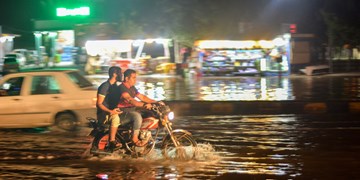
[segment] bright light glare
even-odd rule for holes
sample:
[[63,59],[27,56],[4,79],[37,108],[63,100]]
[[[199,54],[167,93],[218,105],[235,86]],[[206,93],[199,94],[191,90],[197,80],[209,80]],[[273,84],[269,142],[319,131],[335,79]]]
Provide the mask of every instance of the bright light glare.
[[131,48],[132,40],[90,40],[85,43],[85,47],[89,55],[94,56],[98,54],[102,54],[105,52],[127,52],[131,51]]
[[221,40],[202,40],[204,41],[199,41],[199,47],[202,49],[206,49],[223,48],[252,48],[257,44],[256,41],[239,41]]
[[275,38],[273,41],[273,43],[277,46],[283,46],[287,43],[286,42],[284,39],[280,38]]
[[71,9],[63,8],[57,8],[56,10],[57,16],[76,16],[80,15],[82,16],[86,16],[90,15],[90,8],[88,7],[80,7],[78,8]]
[[14,37],[16,36],[2,36],[4,37],[0,37],[0,43],[3,43],[7,41],[12,42]]
[[173,120],[174,118],[174,112],[169,112],[168,117],[169,120]]
[[258,44],[261,48],[265,48],[269,49],[274,47],[275,46],[273,42],[272,41],[260,40],[259,42],[258,40]]

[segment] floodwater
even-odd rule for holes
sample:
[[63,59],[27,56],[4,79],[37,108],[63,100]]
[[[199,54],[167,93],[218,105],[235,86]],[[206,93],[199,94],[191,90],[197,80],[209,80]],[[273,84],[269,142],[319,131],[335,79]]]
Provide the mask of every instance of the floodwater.
[[[264,101],[302,100],[360,100],[360,74],[326,74],[328,75],[311,76],[299,75],[283,76],[279,78],[278,76],[262,77],[245,77],[241,76],[231,77],[199,77],[183,78],[176,76],[157,75],[139,76],[136,87],[143,93],[157,100],[165,100],[169,101],[176,100],[187,100],[194,101],[198,100],[211,101],[215,100],[232,101],[255,101],[259,100]],[[103,75],[88,76],[93,81],[96,86],[106,80],[107,76]]]
[[89,144],[90,140],[86,135],[91,129],[85,127],[75,133],[64,132],[54,129],[49,131],[23,130],[0,130],[0,179],[96,179],[96,175],[107,175],[109,179],[360,179],[360,122],[357,116],[336,114],[338,115],[309,115],[303,116],[291,115],[269,116],[209,116],[181,117],[174,121],[174,128],[189,130],[199,144],[199,153],[193,161],[170,161],[163,159],[159,150],[155,151],[150,157],[133,159],[114,156],[102,158],[92,157],[85,153]]

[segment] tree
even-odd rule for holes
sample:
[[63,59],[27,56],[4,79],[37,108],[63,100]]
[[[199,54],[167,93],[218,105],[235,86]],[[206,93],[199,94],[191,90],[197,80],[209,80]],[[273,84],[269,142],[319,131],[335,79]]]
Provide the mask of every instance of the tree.
[[322,11],[321,9],[321,14],[325,23],[327,29],[328,43],[333,46],[342,46],[348,44],[352,46],[356,46],[360,44],[360,31],[357,30],[360,28],[359,19],[360,17],[358,12],[357,14],[357,9],[360,8],[360,3],[354,0],[349,0],[342,2],[331,0],[327,0]]
[[[121,2],[122,5],[118,15],[119,19],[121,38],[138,37],[141,33],[142,38],[151,37],[156,37],[171,38],[184,43],[189,46],[192,46],[194,40],[208,38],[220,32],[224,34],[224,29],[213,25],[215,24],[216,16],[222,13],[213,2],[214,0],[207,1],[195,0],[185,0],[179,1],[167,0],[145,1],[147,0],[133,0],[135,1]],[[225,22],[223,20],[218,22]]]

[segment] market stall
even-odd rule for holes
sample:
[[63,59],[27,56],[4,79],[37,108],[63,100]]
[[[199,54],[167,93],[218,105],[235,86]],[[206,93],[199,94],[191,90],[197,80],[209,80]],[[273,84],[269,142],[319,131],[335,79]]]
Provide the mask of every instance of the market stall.
[[170,63],[170,58],[169,39],[146,39],[142,40],[99,40],[87,41],[85,45],[87,52],[90,57],[98,56],[92,61],[88,62],[88,67],[94,68],[96,65],[95,69],[104,69],[105,66],[106,68],[110,66],[116,65],[120,66],[124,70],[131,68],[137,70],[141,74],[147,74],[157,72],[156,67],[164,63]]
[[201,67],[199,67],[204,75],[271,75],[274,73],[281,73],[284,75],[289,74],[290,44],[287,39],[279,37],[273,40],[247,41],[216,40],[204,40],[194,42],[198,53],[198,61]]

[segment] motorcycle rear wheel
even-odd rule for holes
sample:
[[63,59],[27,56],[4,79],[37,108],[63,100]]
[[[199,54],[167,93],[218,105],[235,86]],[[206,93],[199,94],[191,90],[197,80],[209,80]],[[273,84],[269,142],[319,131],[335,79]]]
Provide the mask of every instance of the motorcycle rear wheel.
[[[152,138],[151,138],[146,146],[142,147],[135,147],[135,145],[132,149],[131,145],[130,146],[128,145],[133,143],[126,143],[121,141],[118,133],[115,139],[117,144],[121,144],[121,147],[117,148],[116,147],[114,152],[115,152],[120,149],[121,150],[122,148],[122,153],[119,154],[123,154],[127,152],[135,156],[144,156],[148,154],[153,150],[154,146],[154,142]],[[109,142],[109,133],[107,130],[106,132],[102,132],[97,135],[94,139],[92,144],[91,153],[94,155],[108,155],[112,153],[106,150]]]
[[175,133],[174,136],[176,140],[179,145],[177,148],[174,144],[174,143],[171,138],[167,138],[164,142],[162,148],[162,152],[163,156],[167,159],[174,160],[190,160],[194,158],[195,158],[195,156],[197,144],[196,142],[191,135],[184,133]]
[[[96,135],[96,136],[93,140],[92,144],[91,153],[94,155],[98,155],[110,153],[106,150],[106,148],[109,142],[109,134],[107,130],[106,132],[102,132]],[[119,143],[118,141],[117,143]]]

